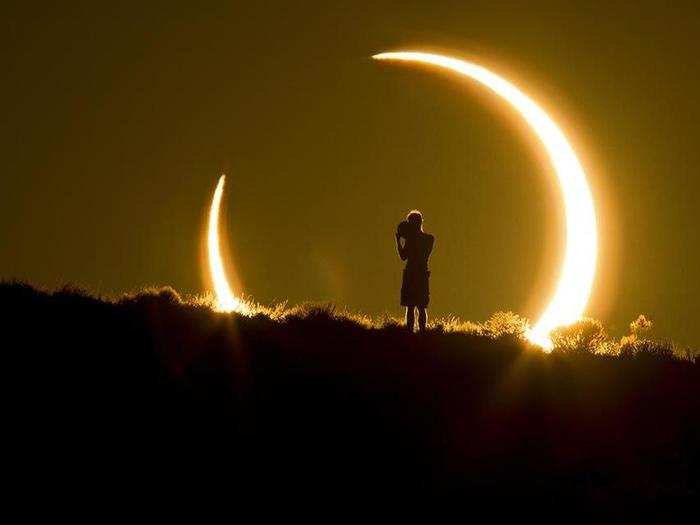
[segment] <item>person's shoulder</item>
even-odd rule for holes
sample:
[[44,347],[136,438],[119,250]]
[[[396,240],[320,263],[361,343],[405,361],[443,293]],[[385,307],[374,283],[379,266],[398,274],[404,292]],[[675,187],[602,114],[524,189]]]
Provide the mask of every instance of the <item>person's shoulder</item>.
[[425,233],[424,231],[425,238],[431,241],[434,241],[435,238],[434,235],[433,235],[429,233]]

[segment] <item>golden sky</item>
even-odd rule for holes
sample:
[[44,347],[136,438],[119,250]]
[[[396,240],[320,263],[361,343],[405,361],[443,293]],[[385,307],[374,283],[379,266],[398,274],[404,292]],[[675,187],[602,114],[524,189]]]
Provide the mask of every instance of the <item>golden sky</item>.
[[637,3],[543,2],[374,2],[365,3],[289,2],[257,6],[222,3],[220,8],[122,5],[106,8],[90,5],[44,9],[18,3],[3,16],[0,43],[3,64],[0,199],[0,277],[18,277],[49,286],[71,282],[109,293],[154,284],[170,284],[187,293],[204,288],[200,267],[201,237],[211,193],[221,172],[228,173],[223,219],[242,288],[261,302],[329,299],[361,311],[397,313],[400,264],[393,248],[393,231],[407,210],[419,207],[436,242],[432,265],[431,315],[453,314],[478,321],[503,308],[537,317],[555,286],[563,242],[560,200],[545,154],[521,122],[482,88],[438,74],[380,65],[368,58],[378,51],[417,47],[477,61],[509,78],[544,107],[568,135],[591,180],[600,230],[599,268],[588,313],[621,331],[640,312],[655,318],[659,333],[698,346],[700,335],[693,315],[700,290],[700,236],[697,229],[700,103],[697,98],[700,79],[695,63],[700,19],[691,3],[668,10]]

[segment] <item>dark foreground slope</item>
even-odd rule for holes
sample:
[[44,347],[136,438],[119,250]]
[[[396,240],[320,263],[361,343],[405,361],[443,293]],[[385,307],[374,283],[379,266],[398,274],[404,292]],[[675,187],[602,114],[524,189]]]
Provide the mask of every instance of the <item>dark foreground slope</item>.
[[264,499],[265,506],[299,510],[329,503],[339,512],[377,502],[404,512],[416,506],[456,504],[466,513],[488,504],[493,515],[505,512],[520,515],[565,509],[568,517],[605,513],[667,517],[698,497],[700,488],[700,367],[687,361],[644,355],[623,358],[586,355],[545,355],[512,338],[493,339],[456,333],[405,334],[397,328],[371,329],[317,311],[276,322],[262,315],[250,319],[182,304],[172,292],[144,294],[113,303],[68,291],[45,293],[19,283],[0,284],[5,384],[10,387],[6,423],[16,441],[10,449],[20,468],[13,471],[15,484],[39,493],[79,495],[81,501],[109,501],[115,506],[127,504],[134,494],[171,494],[216,493],[234,507]]

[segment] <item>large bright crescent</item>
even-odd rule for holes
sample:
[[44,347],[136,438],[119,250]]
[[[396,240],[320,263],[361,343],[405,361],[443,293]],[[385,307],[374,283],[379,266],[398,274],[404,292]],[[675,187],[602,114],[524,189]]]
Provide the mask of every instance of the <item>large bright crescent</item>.
[[582,317],[590,295],[595,272],[597,252],[597,226],[592,195],[583,169],[573,149],[560,129],[544,110],[515,86],[500,76],[477,64],[441,55],[419,52],[391,52],[374,55],[373,59],[415,62],[432,65],[455,72],[480,83],[507,101],[525,119],[545,148],[553,165],[564,198],[566,221],[566,251],[557,289],[541,317],[526,335],[530,340],[546,349],[551,349],[552,344],[548,334],[556,327],[573,323]]

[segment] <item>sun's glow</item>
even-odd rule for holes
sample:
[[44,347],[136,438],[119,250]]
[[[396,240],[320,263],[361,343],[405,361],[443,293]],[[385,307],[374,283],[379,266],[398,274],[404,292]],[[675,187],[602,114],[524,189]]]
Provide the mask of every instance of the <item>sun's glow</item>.
[[232,312],[247,313],[248,308],[233,292],[227,279],[221,255],[219,235],[219,219],[221,203],[225,181],[225,175],[222,175],[219,180],[214,193],[209,213],[208,228],[208,253],[210,273],[214,288],[217,304],[217,309],[224,312]]
[[557,288],[545,311],[527,334],[529,340],[547,350],[551,350],[552,344],[549,334],[554,328],[572,323],[580,319],[588,302],[594,278],[597,254],[597,226],[592,195],[583,169],[573,149],[560,129],[544,110],[515,86],[500,76],[477,64],[445,56],[420,52],[391,52],[374,55],[376,60],[396,60],[429,64],[453,71],[480,83],[507,101],[525,119],[545,148],[554,167],[564,199],[566,220],[566,250]]

